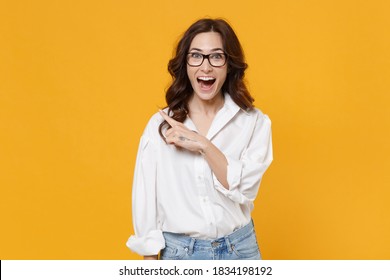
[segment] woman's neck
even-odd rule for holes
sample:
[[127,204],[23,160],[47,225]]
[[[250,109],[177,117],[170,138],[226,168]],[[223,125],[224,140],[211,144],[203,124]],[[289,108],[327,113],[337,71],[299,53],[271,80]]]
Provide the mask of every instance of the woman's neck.
[[224,99],[223,94],[219,94],[214,98],[211,100],[203,100],[197,97],[194,93],[188,104],[190,113],[199,114],[209,115],[214,115],[223,107],[224,103]]

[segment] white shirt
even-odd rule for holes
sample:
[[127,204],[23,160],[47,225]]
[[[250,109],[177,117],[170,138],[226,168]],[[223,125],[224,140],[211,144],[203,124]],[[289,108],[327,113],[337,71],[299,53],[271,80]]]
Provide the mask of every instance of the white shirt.
[[[233,102],[229,94],[225,94],[225,104],[216,115],[206,137],[224,154],[228,161],[227,172],[227,179],[229,186],[229,190],[225,189],[213,173],[203,156],[165,143],[158,133],[158,128],[163,119],[158,112],[150,119],[141,138],[136,163],[133,182],[132,199],[132,210],[135,235],[131,236],[127,242],[127,246],[133,251],[141,255],[155,255],[166,246],[162,231],[184,234],[195,238],[208,239],[214,239],[225,236],[242,227],[250,222],[253,202],[257,195],[261,178],[273,159],[272,151],[271,120],[257,108],[246,112]],[[195,124],[188,117],[183,124],[191,130],[196,130]]]

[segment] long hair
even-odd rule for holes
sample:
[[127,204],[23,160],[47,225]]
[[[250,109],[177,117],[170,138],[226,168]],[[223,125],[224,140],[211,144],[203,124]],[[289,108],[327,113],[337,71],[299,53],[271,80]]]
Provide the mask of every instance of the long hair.
[[[186,58],[192,41],[197,34],[207,32],[216,32],[220,34],[222,39],[224,52],[227,54],[227,77],[221,89],[223,93],[229,94],[234,102],[241,108],[245,110],[249,110],[253,108],[253,98],[250,94],[244,82],[244,73],[248,66],[245,62],[244,54],[240,43],[232,27],[223,19],[207,19],[201,19],[192,24],[184,34],[180,40],[175,51],[175,56],[168,62],[168,70],[172,78],[172,82],[166,92],[166,99],[168,110],[168,114],[173,113],[171,117],[177,121],[182,122],[186,119],[188,112],[188,103],[193,93],[193,89],[187,74],[187,65]],[[164,126],[169,126],[168,122],[164,121],[159,125],[159,133],[163,139],[162,130]]]

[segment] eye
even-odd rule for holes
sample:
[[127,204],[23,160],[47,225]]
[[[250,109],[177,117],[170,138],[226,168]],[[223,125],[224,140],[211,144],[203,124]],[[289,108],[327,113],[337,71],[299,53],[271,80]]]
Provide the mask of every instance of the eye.
[[225,54],[219,53],[212,53],[214,54],[210,54],[210,58],[213,59],[219,60],[223,59],[224,55]]
[[190,53],[190,57],[196,59],[202,59],[203,57],[203,55],[199,53]]

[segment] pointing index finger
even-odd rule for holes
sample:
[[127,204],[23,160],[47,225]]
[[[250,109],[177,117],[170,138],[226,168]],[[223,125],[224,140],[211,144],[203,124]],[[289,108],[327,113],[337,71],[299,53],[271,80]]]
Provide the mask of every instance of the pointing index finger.
[[178,124],[178,122],[166,114],[164,111],[160,110],[159,109],[160,114],[168,123],[168,124],[172,126],[172,127]]

